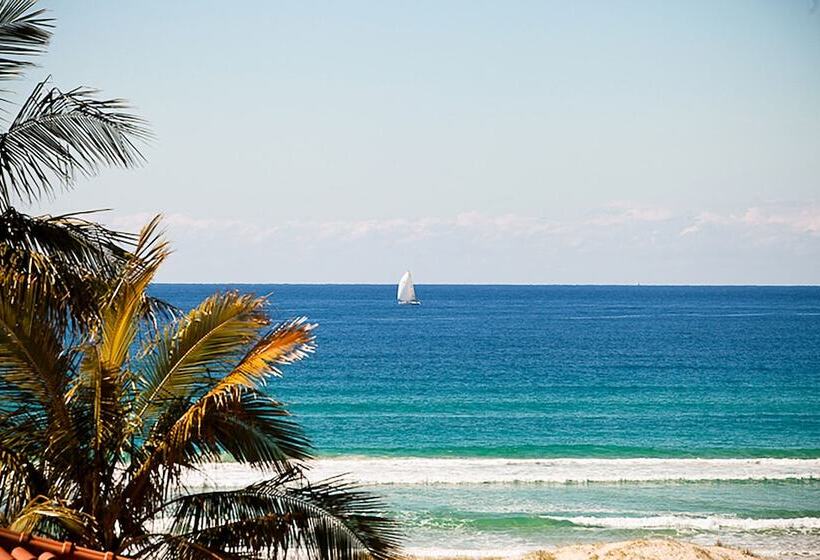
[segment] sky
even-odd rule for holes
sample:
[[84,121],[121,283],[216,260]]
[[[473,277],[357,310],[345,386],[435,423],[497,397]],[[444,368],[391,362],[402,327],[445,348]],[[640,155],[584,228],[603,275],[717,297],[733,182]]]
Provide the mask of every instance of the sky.
[[49,52],[16,88],[18,102],[47,74],[63,90],[82,84],[100,88],[105,96],[127,98],[150,124],[156,137],[144,150],[147,164],[137,170],[107,170],[26,211],[41,214],[110,207],[99,219],[115,227],[134,230],[161,212],[174,250],[158,279],[167,282],[229,282],[392,283],[410,268],[417,283],[629,284],[820,284],[820,13],[811,0],[577,1],[243,2],[174,1],[106,2],[43,0],[57,24]]

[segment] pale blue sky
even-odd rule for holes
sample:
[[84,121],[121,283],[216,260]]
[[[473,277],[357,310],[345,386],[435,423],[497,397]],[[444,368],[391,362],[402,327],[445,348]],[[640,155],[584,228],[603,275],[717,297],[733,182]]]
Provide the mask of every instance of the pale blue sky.
[[164,212],[176,251],[160,278],[165,281],[328,282],[393,282],[409,267],[419,283],[820,283],[820,15],[809,0],[517,2],[97,2],[43,1],[58,21],[51,51],[29,77],[51,74],[58,86],[91,85],[131,100],[152,124],[158,139],[146,152],[148,164],[138,171],[108,171],[34,211],[57,211],[112,207],[108,222],[131,229],[155,212]]

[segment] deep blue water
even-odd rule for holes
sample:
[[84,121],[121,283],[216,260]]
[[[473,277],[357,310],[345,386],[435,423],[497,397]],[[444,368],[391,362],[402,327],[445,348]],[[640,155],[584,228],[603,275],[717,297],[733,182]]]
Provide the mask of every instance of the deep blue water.
[[[242,285],[238,289],[271,296],[271,313],[276,320],[302,314],[319,323],[317,354],[285,371],[285,377],[270,384],[270,392],[290,403],[323,454],[355,454],[431,456],[566,457],[714,456],[820,457],[820,287],[419,286],[422,306],[396,306],[394,286],[352,285]],[[158,285],[155,294],[184,309],[191,308],[222,285]]]
[[[288,403],[316,445],[321,470],[346,470],[384,495],[408,534],[408,546],[425,549],[470,550],[526,549],[587,540],[674,536],[711,544],[718,539],[781,558],[819,558],[820,542],[820,287],[416,286],[422,306],[397,306],[394,285],[155,285],[153,293],[186,310],[217,290],[232,289],[270,295],[273,319],[305,315],[319,324],[317,354],[284,370],[285,377],[271,381],[268,391]],[[236,484],[225,471],[216,483]]]

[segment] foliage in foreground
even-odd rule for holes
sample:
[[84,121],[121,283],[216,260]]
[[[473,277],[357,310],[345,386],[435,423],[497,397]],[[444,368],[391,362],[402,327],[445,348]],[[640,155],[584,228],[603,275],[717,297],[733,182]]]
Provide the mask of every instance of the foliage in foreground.
[[[213,295],[183,317],[154,330],[146,320],[150,312],[146,289],[169,251],[157,233],[155,220],[141,232],[134,254],[100,304],[101,321],[90,330],[70,332],[49,302],[24,289],[0,293],[0,516],[13,530],[38,532],[137,557],[176,558],[248,558],[279,557],[296,548],[312,558],[387,558],[395,553],[398,535],[392,522],[381,515],[381,502],[339,479],[310,484],[302,474],[311,451],[308,441],[281,404],[261,389],[267,379],[280,374],[279,367],[300,360],[313,350],[313,326],[301,318],[272,326],[267,316],[264,299],[232,292]],[[225,458],[269,471],[274,477],[239,490],[183,493],[186,472]]]
[[[27,288],[60,294],[56,302],[78,319],[86,320],[94,315],[93,306],[102,290],[99,284],[110,282],[128,259],[135,239],[133,235],[113,231],[87,219],[88,212],[57,216],[32,216],[15,207],[52,196],[61,189],[70,188],[78,177],[94,175],[101,166],[134,167],[144,160],[137,144],[151,137],[144,122],[129,112],[128,104],[120,99],[100,99],[96,90],[80,87],[64,91],[52,85],[47,77],[37,84],[17,111],[9,110],[8,90],[0,85],[0,102],[6,127],[0,133],[0,268],[6,277],[25,287],[31,277],[38,281]],[[33,66],[32,58],[44,52],[50,39],[53,22],[42,9],[37,9],[35,0],[0,0],[0,83],[16,79]]]
[[[302,473],[312,450],[300,427],[291,420],[283,405],[264,393],[261,386],[284,365],[301,359],[313,350],[312,326],[300,319],[272,326],[265,312],[265,299],[234,293],[215,294],[185,316],[168,314],[168,308],[148,295],[146,289],[169,251],[151,222],[139,236],[112,231],[88,219],[88,212],[57,216],[31,216],[15,207],[72,186],[77,176],[93,176],[100,166],[134,167],[143,160],[136,143],[151,135],[122,99],[102,100],[88,87],[63,92],[43,80],[0,134],[0,524],[138,558],[221,559],[282,557],[296,548],[310,559],[387,558],[397,551],[395,524],[381,515],[381,502],[339,478],[311,484]],[[0,82],[18,77],[47,46],[53,24],[32,0],[0,0]],[[185,475],[203,464],[227,458],[256,468],[271,478],[239,490],[196,492],[184,485]]]

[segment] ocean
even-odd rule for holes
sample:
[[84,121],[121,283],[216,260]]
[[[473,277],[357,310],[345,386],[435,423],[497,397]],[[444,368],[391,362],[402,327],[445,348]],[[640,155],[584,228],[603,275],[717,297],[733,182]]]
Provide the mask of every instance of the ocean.
[[[421,306],[398,306],[393,285],[189,285],[159,284],[151,292],[185,310],[215,291],[231,289],[269,295],[274,320],[304,315],[317,324],[318,350],[311,358],[284,369],[285,377],[272,381],[266,389],[290,407],[315,444],[319,458],[313,470],[316,477],[345,472],[382,495],[405,529],[407,549],[426,554],[463,554],[523,551],[563,544],[665,535],[713,545],[716,540],[779,558],[820,558],[820,287],[505,286],[417,285]],[[203,484],[231,487],[248,482],[255,474],[231,464],[208,469]]]

